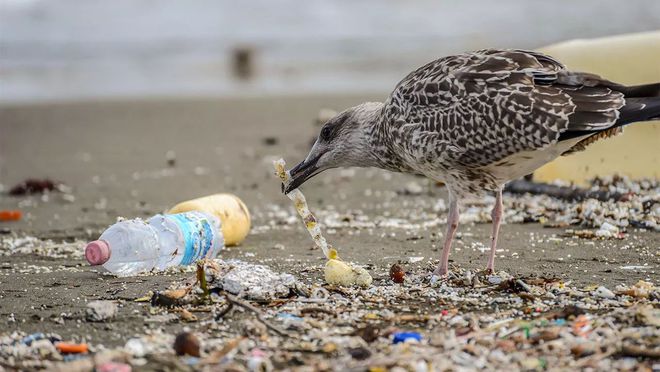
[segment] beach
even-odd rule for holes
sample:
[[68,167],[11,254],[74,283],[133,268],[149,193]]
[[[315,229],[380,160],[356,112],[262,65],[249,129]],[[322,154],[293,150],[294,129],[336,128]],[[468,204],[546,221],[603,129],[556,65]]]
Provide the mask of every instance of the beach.
[[[277,271],[293,273],[304,272],[317,282],[322,282],[323,255],[313,245],[272,171],[272,161],[283,156],[291,167],[304,157],[318,129],[314,123],[320,109],[329,108],[339,110],[366,100],[383,100],[385,92],[359,95],[221,99],[149,100],[6,105],[0,108],[0,146],[2,154],[0,209],[22,209],[22,221],[0,223],[4,244],[26,237],[34,237],[33,247],[65,245],[67,250],[59,255],[57,246],[48,253],[27,247],[27,254],[13,253],[0,258],[0,323],[5,330],[29,333],[48,330],[67,338],[82,339],[109,347],[123,345],[129,337],[155,326],[145,322],[144,304],[132,300],[190,278],[190,274],[173,272],[122,279],[105,275],[82,260],[83,242],[95,239],[119,217],[146,217],[162,212],[180,201],[220,192],[236,193],[247,205],[252,215],[252,232],[240,246],[225,248],[219,257],[266,265]],[[402,262],[416,272],[430,271],[440,254],[445,212],[437,201],[447,199],[446,189],[422,178],[373,170],[329,170],[303,186],[310,207],[326,225],[327,237],[338,249],[343,258],[368,267],[375,278],[387,279],[387,272],[393,263]],[[532,275],[556,277],[580,287],[595,284],[610,288],[643,280],[658,282],[660,236],[657,232],[629,227],[623,240],[565,238],[566,230],[580,227],[547,228],[538,223],[506,223],[502,228],[496,268],[521,277]],[[455,266],[476,271],[485,268],[490,230],[490,223],[462,223],[451,259]],[[86,302],[99,299],[121,301],[120,320],[106,325],[70,320],[85,309]],[[48,178],[66,184],[65,192],[16,197],[6,195],[9,188],[27,178]],[[174,332],[180,323],[157,324]],[[174,152],[174,164],[169,166],[167,152]]]

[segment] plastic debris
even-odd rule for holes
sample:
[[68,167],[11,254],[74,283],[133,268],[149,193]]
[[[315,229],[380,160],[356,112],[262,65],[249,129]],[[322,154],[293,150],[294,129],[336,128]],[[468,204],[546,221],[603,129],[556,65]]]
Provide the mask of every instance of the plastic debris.
[[225,193],[219,193],[181,202],[172,207],[167,213],[174,214],[194,211],[198,211],[213,215],[221,221],[221,227],[224,240],[226,246],[234,246],[240,244],[247,236],[250,230],[251,224],[250,212],[244,202],[236,195]]
[[[135,370],[369,370],[373,371],[488,370],[657,370],[660,291],[657,287],[655,245],[644,246],[648,232],[638,240],[638,229],[651,229],[658,220],[658,183],[629,183],[619,180],[593,186],[633,193],[628,201],[564,203],[542,195],[508,198],[507,222],[539,221],[548,226],[577,226],[590,229],[593,241],[583,241],[574,236],[564,237],[559,230],[534,229],[529,235],[529,256],[555,243],[561,252],[566,245],[595,245],[603,255],[595,258],[609,266],[585,261],[583,255],[562,262],[542,262],[540,272],[560,275],[556,277],[519,277],[497,272],[494,285],[481,270],[481,259],[468,263],[457,253],[450,277],[435,286],[428,285],[428,274],[435,264],[427,245],[439,247],[442,237],[436,231],[443,226],[445,209],[441,202],[436,210],[425,194],[410,199],[389,191],[371,189],[373,198],[365,198],[364,210],[326,207],[317,212],[320,221],[348,241],[351,234],[396,234],[394,241],[407,245],[400,255],[370,261],[368,268],[375,280],[368,288],[327,285],[322,279],[325,262],[298,256],[274,259],[265,255],[248,256],[278,276],[291,272],[293,281],[280,290],[271,290],[279,281],[264,281],[261,299],[251,298],[246,288],[253,285],[250,263],[239,261],[209,261],[205,267],[209,295],[200,289],[194,269],[178,268],[125,281],[100,275],[93,281],[108,287],[97,292],[83,286],[83,295],[117,300],[128,330],[113,317],[102,323],[86,323],[84,302],[65,303],[58,297],[56,307],[45,309],[43,319],[13,311],[10,301],[2,319],[6,327],[0,333],[0,361],[6,370],[93,370],[109,362],[127,364]],[[82,242],[51,241],[10,233],[0,235],[0,255],[25,254],[44,257],[80,258]],[[289,229],[300,221],[296,211],[272,205],[256,210],[254,231],[272,247],[270,233],[277,229]],[[178,331],[192,332],[198,338],[200,357],[176,354],[172,347]],[[77,292],[59,275],[35,277],[36,288],[69,295]],[[50,268],[10,261],[0,263],[4,276],[25,275]],[[70,343],[89,343],[89,352],[80,354],[63,353],[54,346],[63,338],[48,331],[57,327]],[[488,222],[492,200],[465,203],[476,223]],[[225,276],[238,268],[250,282],[238,284],[244,290],[232,296],[223,286]],[[465,225],[457,248],[479,250],[487,245],[471,246],[470,241],[488,235],[481,225],[481,236]],[[622,242],[594,236],[605,220],[627,234]],[[405,262],[405,283],[394,285],[389,274],[392,262]],[[422,336],[422,341],[393,344],[394,334],[410,329]],[[395,213],[387,216],[369,212],[374,203],[390,203]],[[66,264],[52,270],[76,272],[82,268]],[[598,287],[607,286],[615,296],[597,296]],[[253,248],[239,248],[230,252],[238,258]],[[606,253],[624,249],[625,261]],[[614,271],[610,274],[591,269],[591,264]],[[407,208],[395,209],[403,198]],[[425,246],[410,253],[417,242]],[[498,255],[513,254],[505,247]],[[198,321],[187,322],[189,313]],[[421,262],[412,257],[427,255]],[[587,269],[588,275],[575,275]]]
[[149,346],[140,338],[131,338],[125,343],[124,349],[130,354],[136,357],[140,358],[145,356],[150,350]]
[[27,336],[20,341],[21,343],[26,345],[29,346],[35,341],[45,339],[46,337],[47,336],[43,333],[39,332]]
[[98,372],[130,372],[132,371],[132,367],[128,364],[124,363],[108,362],[99,365],[95,367],[95,371]]
[[416,332],[397,332],[393,334],[393,343],[396,344],[400,343],[405,342],[415,341],[418,342],[422,340],[422,335]]
[[620,232],[618,227],[615,226],[605,221],[595,233],[596,237],[607,238],[612,238],[619,237]]
[[296,280],[292,275],[284,273],[276,273],[267,267],[262,265],[255,265],[235,260],[227,261],[231,268],[221,280],[221,287],[230,293],[243,296],[249,299],[258,300],[265,300],[274,298],[283,297],[289,294],[290,289],[294,287]]
[[107,228],[98,239],[87,244],[85,248],[85,257],[90,265],[101,265],[110,272],[118,276],[130,276],[153,270],[163,270],[171,267],[190,265],[200,259],[215,257],[224,247],[224,237],[220,229],[221,225],[220,219],[213,214],[197,211],[191,211],[175,214],[158,214],[145,221],[140,218],[119,221]]
[[[295,189],[286,194],[294,203],[296,209],[303,220],[305,226],[315,243],[322,251],[328,260],[325,267],[325,278],[327,283],[345,286],[351,286],[355,285],[363,287],[367,287],[371,284],[373,280],[369,273],[363,268],[344,262],[339,259],[337,250],[330,245],[323,236],[317,219],[311,212],[308,207],[305,197],[299,189]],[[282,158],[273,162],[276,173],[284,185],[288,185],[290,181],[290,173],[285,169],[286,163]]]
[[613,298],[617,296],[610,290],[602,286],[599,286],[594,292],[595,295],[602,298]]
[[87,353],[89,352],[88,345],[83,343],[79,344],[62,342],[58,342],[54,344],[58,351],[65,354],[74,354]]
[[14,221],[18,221],[22,219],[22,212],[19,210],[0,210],[0,221],[5,222]]
[[339,260],[331,259],[326,262],[324,273],[326,282],[329,284],[344,286],[348,287],[356,285],[362,287],[366,287],[370,286],[373,280],[369,273],[365,269],[358,266],[351,265]]
[[263,351],[259,349],[254,349],[250,351],[250,353],[247,362],[247,366],[250,371],[270,371],[274,370],[272,363],[269,359],[267,354]]

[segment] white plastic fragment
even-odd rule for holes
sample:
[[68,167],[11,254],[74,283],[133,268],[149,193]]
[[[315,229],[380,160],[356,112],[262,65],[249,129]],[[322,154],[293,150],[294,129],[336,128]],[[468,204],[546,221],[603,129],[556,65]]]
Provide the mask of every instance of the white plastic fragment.
[[605,221],[595,233],[596,236],[603,238],[613,238],[618,236],[619,232],[619,228]]
[[294,287],[296,280],[293,275],[286,273],[276,273],[266,266],[260,265],[255,265],[236,260],[228,261],[232,266],[231,270],[222,278],[222,286],[224,290],[236,295],[241,295],[253,300],[269,300],[284,297],[289,294],[290,289]]
[[599,286],[594,292],[595,295],[602,298],[614,298],[616,295],[610,290],[603,286]]
[[125,344],[124,348],[127,352],[133,356],[138,358],[143,357],[149,352],[148,346],[146,345],[144,341],[139,338],[131,338]]

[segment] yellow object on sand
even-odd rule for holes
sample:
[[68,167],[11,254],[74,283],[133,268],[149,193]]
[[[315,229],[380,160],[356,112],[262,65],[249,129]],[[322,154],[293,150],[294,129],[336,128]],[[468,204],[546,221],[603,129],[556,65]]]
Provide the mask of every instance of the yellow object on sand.
[[[538,181],[550,181],[561,179],[584,185],[589,178],[616,174],[625,175],[635,179],[644,178],[660,178],[660,121],[639,123],[626,126],[622,135],[609,138],[588,146],[585,151],[559,158],[534,172],[534,179]],[[594,73],[612,81],[626,85],[636,85],[660,82],[660,31],[649,32],[586,40],[575,40],[544,47],[540,51],[554,57],[565,64],[570,70]]]
[[230,194],[216,194],[178,203],[167,212],[172,214],[190,211],[200,211],[215,215],[222,221],[222,231],[225,241],[225,245],[231,246],[240,244],[245,238],[250,230],[251,222],[249,211],[243,202],[237,196]]
[[328,284],[350,287],[355,285],[366,288],[370,286],[373,280],[367,270],[361,267],[352,265],[337,259],[329,259],[326,264],[324,272],[325,279]]

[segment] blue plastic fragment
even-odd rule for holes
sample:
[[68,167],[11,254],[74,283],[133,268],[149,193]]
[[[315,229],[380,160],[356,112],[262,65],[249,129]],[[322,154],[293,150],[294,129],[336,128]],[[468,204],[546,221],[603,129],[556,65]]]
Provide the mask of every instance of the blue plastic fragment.
[[35,341],[43,339],[46,337],[44,333],[35,333],[27,336],[22,339],[21,343],[26,345],[29,346]]
[[277,316],[278,318],[285,319],[289,319],[297,321],[301,321],[304,320],[300,317],[296,316],[292,314],[286,313],[278,313]]
[[566,320],[562,318],[558,318],[560,319],[556,319],[555,322],[556,325],[564,325],[566,322]]
[[62,360],[65,362],[68,362],[76,360],[89,358],[89,355],[87,354],[66,354],[68,355],[64,355]]
[[422,340],[422,336],[420,333],[414,332],[396,332],[398,333],[394,333],[393,343],[396,344],[404,342],[411,340],[420,341]]
[[192,356],[185,358],[185,363],[190,366],[194,366],[198,364],[200,360],[200,358]]

